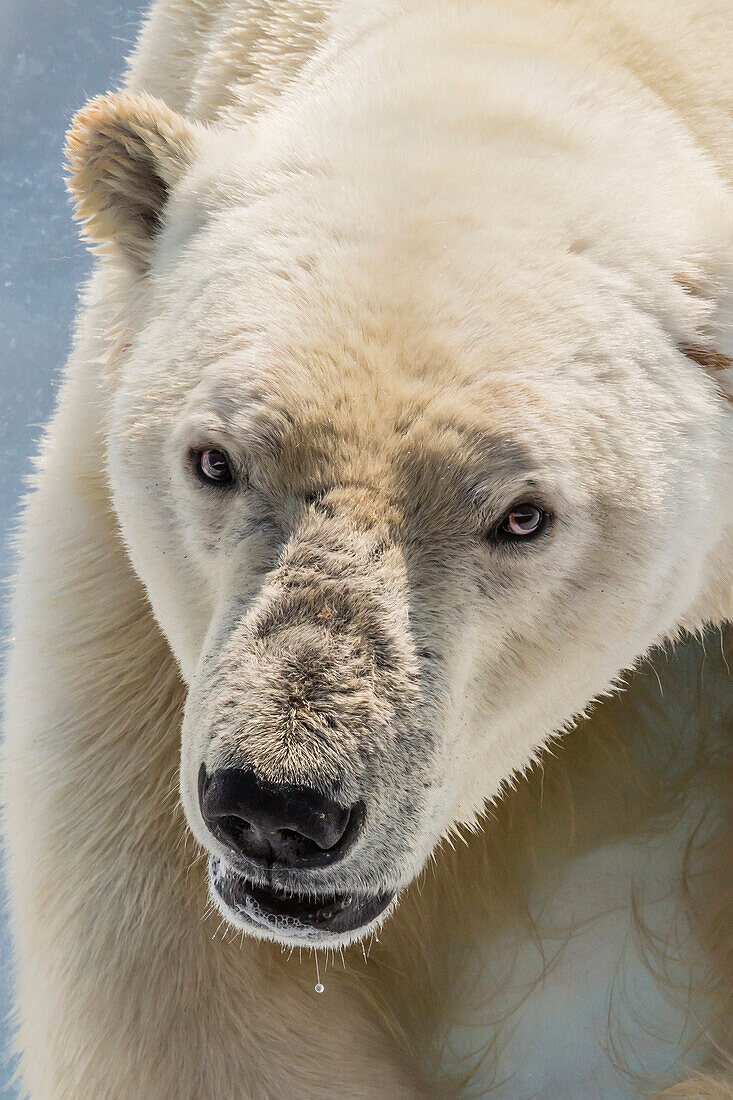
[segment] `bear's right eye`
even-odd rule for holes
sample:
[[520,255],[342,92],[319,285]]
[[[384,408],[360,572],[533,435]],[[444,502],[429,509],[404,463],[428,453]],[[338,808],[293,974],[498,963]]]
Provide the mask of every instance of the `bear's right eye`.
[[234,481],[234,475],[231,462],[224,451],[217,449],[207,449],[195,450],[192,454],[192,462],[194,470],[200,480],[206,484],[224,487],[232,485]]

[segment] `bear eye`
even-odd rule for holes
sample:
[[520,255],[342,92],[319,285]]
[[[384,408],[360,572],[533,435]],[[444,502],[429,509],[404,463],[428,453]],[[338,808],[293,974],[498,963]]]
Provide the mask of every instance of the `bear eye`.
[[214,484],[218,486],[227,486],[233,484],[234,476],[231,463],[226,453],[218,449],[207,449],[194,451],[192,456],[194,469],[199,479],[208,484]]
[[538,536],[546,527],[549,520],[549,514],[539,507],[532,504],[516,504],[508,511],[499,525],[498,532],[502,537],[514,540],[522,539],[526,540]]

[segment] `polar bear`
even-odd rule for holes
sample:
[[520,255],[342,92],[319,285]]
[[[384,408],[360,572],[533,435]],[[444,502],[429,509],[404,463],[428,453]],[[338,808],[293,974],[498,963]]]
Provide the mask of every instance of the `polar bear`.
[[[637,1067],[638,1093],[724,1096],[730,966],[724,803],[725,670],[712,653],[705,694],[681,725],[695,728],[690,760],[664,756],[698,683],[704,650],[681,640],[733,616],[733,421],[729,332],[733,227],[733,98],[730,0],[494,3],[490,0],[282,0],[157,0],[119,92],[92,101],[73,121],[66,154],[78,214],[100,258],[82,305],[73,353],[22,521],[6,691],[5,812],[23,1085],[33,1100],[353,1097],[617,1095],[594,1072],[540,1077],[535,1055],[583,1032],[570,972],[545,957],[537,975],[517,934],[526,897],[560,869],[570,924],[613,877],[608,860],[640,850],[655,868],[683,854],[673,878],[686,907],[681,935],[639,919],[667,963],[675,943],[689,972],[704,970],[674,1056],[657,1073]],[[343,956],[321,997],[304,986],[296,949]],[[612,900],[592,957],[623,940]],[[631,671],[657,647],[677,645],[676,655],[654,658],[660,683]],[[483,1035],[474,1051],[464,1010],[478,989]],[[630,679],[629,694],[584,715]],[[544,749],[571,728],[554,761]],[[454,836],[468,838],[464,852],[444,850]]]

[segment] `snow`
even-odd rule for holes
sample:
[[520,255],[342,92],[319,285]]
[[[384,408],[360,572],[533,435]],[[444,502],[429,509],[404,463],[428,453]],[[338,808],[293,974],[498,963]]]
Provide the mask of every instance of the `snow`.
[[[10,538],[23,480],[30,468],[29,456],[36,450],[41,428],[53,407],[61,369],[67,353],[78,287],[89,268],[89,256],[76,237],[62,178],[63,135],[73,113],[88,97],[115,86],[141,20],[141,4],[101,0],[6,0],[0,7],[0,70],[4,77],[0,91],[0,424],[0,454],[5,474],[0,480],[0,575],[4,583],[12,566]],[[4,1018],[9,1001],[10,980],[7,935],[3,920],[0,933],[0,1100],[17,1097],[6,1062],[7,1028]],[[4,598],[0,610],[0,630],[4,638],[7,622]]]

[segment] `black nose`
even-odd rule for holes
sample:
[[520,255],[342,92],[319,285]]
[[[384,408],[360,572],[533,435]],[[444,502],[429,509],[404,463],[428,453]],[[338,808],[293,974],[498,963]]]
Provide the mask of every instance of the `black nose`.
[[347,808],[310,788],[285,784],[273,784],[258,778],[253,771],[230,768],[221,769],[208,776],[202,764],[199,773],[199,800],[203,818],[211,833],[236,854],[261,865],[279,864],[296,868],[321,867],[340,860],[355,842],[363,824],[365,809],[363,801]]

